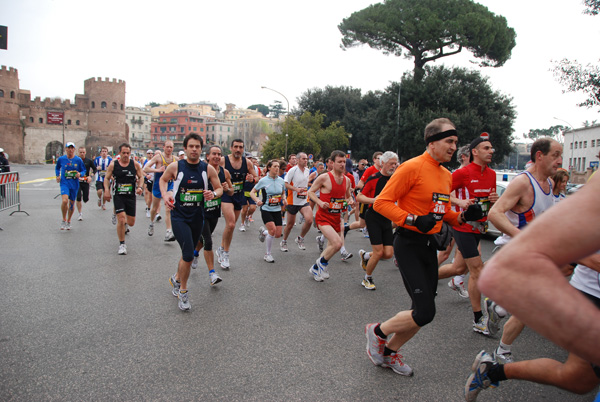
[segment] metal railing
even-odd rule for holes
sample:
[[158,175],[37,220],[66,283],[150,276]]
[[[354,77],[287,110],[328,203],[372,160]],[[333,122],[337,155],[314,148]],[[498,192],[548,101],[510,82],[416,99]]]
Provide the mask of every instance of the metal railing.
[[[20,212],[29,215],[26,211],[21,210],[20,192],[19,183],[19,172],[6,172],[4,173],[0,173],[0,212],[9,209],[17,207],[19,209],[10,213],[10,217],[15,213]],[[3,230],[1,226],[0,230]]]

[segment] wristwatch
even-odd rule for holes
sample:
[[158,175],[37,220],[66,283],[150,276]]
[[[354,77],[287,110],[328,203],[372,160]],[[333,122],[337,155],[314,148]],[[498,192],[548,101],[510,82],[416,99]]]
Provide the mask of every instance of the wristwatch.
[[213,191],[214,198],[217,198],[217,194],[216,191]]
[[409,226],[415,226],[416,216],[412,214],[408,214],[408,215],[405,221],[405,224]]

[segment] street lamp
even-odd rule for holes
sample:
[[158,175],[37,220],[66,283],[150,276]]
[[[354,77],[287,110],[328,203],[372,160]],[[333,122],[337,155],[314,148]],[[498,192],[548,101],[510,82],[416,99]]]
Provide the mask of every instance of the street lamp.
[[349,153],[351,159],[352,155],[351,153],[352,151],[351,149],[351,145],[352,133],[349,133],[348,136],[349,140],[349,144],[348,155]]
[[[572,171],[575,164],[575,162],[573,158],[573,151],[574,147],[573,143],[575,139],[575,135],[574,128],[570,123],[565,120],[554,117],[553,118],[553,119],[567,123],[571,128],[573,130],[571,143],[570,148],[571,146],[571,156],[569,166],[569,170]],[[564,131],[563,133],[563,139],[564,137]]]
[[[275,92],[280,95],[286,100],[287,106],[287,115],[289,115],[289,102],[286,96],[282,94],[282,93],[271,88],[269,88],[265,86],[261,86],[261,89],[266,89]],[[286,139],[285,154],[285,160],[287,160],[288,140],[287,123],[286,126],[286,131],[285,135]]]

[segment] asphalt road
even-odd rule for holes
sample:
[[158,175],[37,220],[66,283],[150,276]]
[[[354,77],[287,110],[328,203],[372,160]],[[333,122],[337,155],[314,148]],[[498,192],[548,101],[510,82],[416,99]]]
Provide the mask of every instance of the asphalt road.
[[[275,264],[263,262],[264,245],[257,240],[258,218],[247,233],[234,232],[229,272],[216,268],[224,281],[210,288],[205,264],[192,272],[189,285],[192,311],[180,312],[167,279],[175,272],[180,253],[177,242],[164,243],[164,223],[157,223],[154,237],[146,235],[149,219],[145,217],[143,199],[138,199],[137,221],[127,238],[128,256],[117,256],[118,243],[110,212],[97,208],[94,195],[84,209],[84,221],[73,221],[72,231],[60,231],[59,188],[53,180],[37,180],[53,176],[53,166],[12,166],[21,173],[21,207],[31,215],[0,212],[0,304],[0,401],[185,400],[268,400],[339,401],[370,400],[433,401],[462,401],[464,385],[474,358],[480,349],[492,350],[500,340],[473,333],[470,304],[449,290],[444,279],[439,282],[436,319],[403,347],[404,361],[414,369],[415,377],[407,378],[373,365],[366,356],[364,330],[366,323],[382,321],[411,305],[399,273],[391,261],[381,262],[375,271],[376,291],[366,291],[360,284],[363,275],[357,251],[370,245],[359,231],[348,233],[347,248],[356,255],[346,263],[336,257],[330,264],[331,279],[319,284],[309,277],[308,270],[318,255],[314,228],[307,237],[307,251],[300,251],[291,240],[288,254],[274,250]],[[579,396],[548,386],[509,380],[480,394],[479,401],[593,401],[595,393]],[[547,357],[564,361],[566,353],[527,328],[512,347],[518,360]],[[483,241],[483,257],[489,258],[493,244]],[[215,233],[215,243],[219,243],[223,225],[220,221]]]

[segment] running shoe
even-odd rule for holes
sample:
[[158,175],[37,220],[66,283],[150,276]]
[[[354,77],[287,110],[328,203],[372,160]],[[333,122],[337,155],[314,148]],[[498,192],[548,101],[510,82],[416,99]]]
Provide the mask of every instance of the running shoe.
[[106,210],[106,207],[104,203],[102,206],[102,210]]
[[264,233],[265,229],[266,230],[264,226],[260,226],[259,231],[258,229],[259,235],[259,241],[264,243],[266,236]]
[[212,287],[222,281],[222,279],[216,272],[212,272],[210,274],[209,272],[210,283]]
[[223,250],[222,253],[222,257],[220,263],[221,268],[226,270],[230,268],[229,256],[229,252]]
[[506,352],[502,353],[499,351],[499,347],[494,350],[493,355],[493,359],[499,363],[503,364],[512,363],[514,362],[514,359],[512,355],[511,351]]
[[413,376],[413,371],[411,367],[403,363],[402,360],[403,356],[396,352],[388,356],[383,356],[383,363],[380,365],[385,368],[390,368],[396,373],[400,375],[407,376]]
[[366,288],[368,290],[376,290],[376,287],[372,278],[367,278],[362,280],[362,286]]
[[150,209],[148,208],[146,208],[146,217],[149,218],[151,217]]
[[250,221],[249,216],[246,216],[246,218],[244,222],[244,226],[249,227],[250,225]]
[[240,232],[246,232],[246,228],[244,224],[242,224],[239,229]]
[[222,254],[224,250],[222,246],[219,246],[216,251],[217,256],[217,260],[220,264],[222,260]]
[[282,240],[280,243],[280,251],[284,252],[288,252],[287,242],[286,240]]
[[188,290],[182,291],[180,290],[178,293],[178,306],[180,310],[185,311],[190,310],[191,306],[189,300]]
[[154,232],[154,223],[150,223],[148,231],[148,235],[151,236],[153,236]]
[[78,216],[78,221],[82,221],[83,219],[82,213],[79,213]]
[[497,304],[486,297],[484,303],[488,317],[488,329],[491,336],[494,336],[499,330],[500,326],[499,324],[503,317],[499,315],[496,310]]
[[126,255],[127,253],[127,249],[125,244],[120,244],[118,252],[119,255]]
[[299,236],[295,239],[295,242],[300,250],[305,250],[306,248],[304,244],[304,238],[303,238]]
[[363,231],[363,234],[365,238],[369,238],[369,235],[368,230],[365,226],[362,231]]
[[167,229],[165,236],[164,241],[167,242],[175,241],[175,237],[171,229]]
[[488,327],[488,317],[484,314],[477,322],[473,322],[473,331],[476,332],[480,333],[484,335],[490,335],[490,333]]
[[66,221],[62,221],[61,223],[60,230],[66,230]]
[[349,225],[350,224],[346,223],[344,225],[344,234],[343,232],[344,238],[348,235],[347,234],[349,231],[350,230]]
[[476,400],[478,395],[481,390],[490,387],[494,388],[498,386],[498,382],[493,383],[488,376],[488,372],[493,365],[497,364],[489,354],[482,350],[476,357],[471,368],[472,372],[466,382],[464,391],[465,395],[465,400],[468,402],[472,402]]
[[366,271],[367,267],[367,260],[363,257],[365,257],[366,251],[362,249],[358,251],[360,252],[359,253],[360,261],[362,269]]
[[248,221],[251,223],[255,222],[254,221],[253,217],[251,215],[249,218],[248,216]]
[[342,261],[345,261],[353,257],[353,254],[347,251],[341,253],[341,257]]
[[322,282],[324,279],[320,274],[317,264],[313,264],[313,266],[309,269],[309,273],[313,278],[314,280],[318,282]]
[[72,222],[68,221],[66,223],[66,230],[71,230],[71,223]]
[[328,270],[328,264],[322,264],[319,257],[316,262],[319,272],[320,276],[324,279],[329,279],[330,276]]
[[159,222],[162,218],[160,214],[158,212],[155,218],[155,222]]
[[178,297],[180,288],[180,282],[175,279],[176,278],[176,274],[174,274],[170,277],[169,281],[172,286],[172,292],[173,296]]
[[383,364],[384,360],[383,354],[387,338],[381,338],[375,334],[374,330],[378,323],[370,323],[365,326],[365,335],[367,339],[366,350],[368,356],[374,365],[379,366]]
[[126,229],[125,234],[131,233],[130,232],[130,230],[127,224],[126,223],[125,228]]
[[452,290],[457,292],[460,297],[465,298],[469,298],[469,295],[467,290],[465,289],[464,282],[462,282],[456,283],[455,278],[452,278],[448,283],[448,287]]
[[320,235],[316,237],[316,239],[319,249],[320,252],[323,252],[324,246],[324,240],[322,240],[322,238]]
[[117,224],[117,219],[115,214],[113,212],[111,219],[112,224],[115,225]]
[[198,262],[199,256],[194,256],[193,260],[191,264],[191,268],[194,269],[196,269],[198,265]]
[[271,254],[265,254],[264,259],[266,262],[270,263],[274,263],[274,259]]

